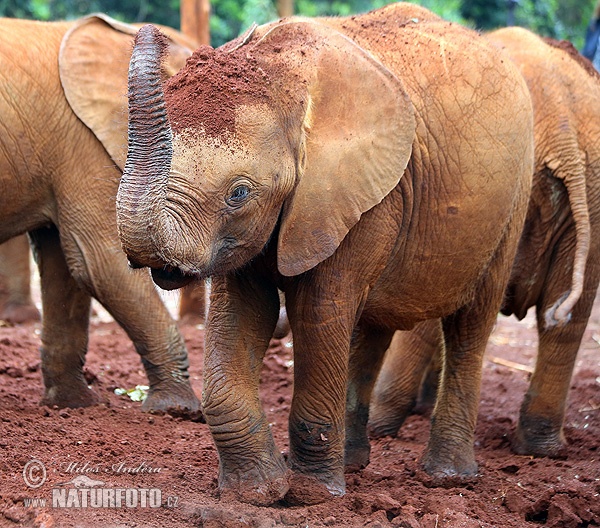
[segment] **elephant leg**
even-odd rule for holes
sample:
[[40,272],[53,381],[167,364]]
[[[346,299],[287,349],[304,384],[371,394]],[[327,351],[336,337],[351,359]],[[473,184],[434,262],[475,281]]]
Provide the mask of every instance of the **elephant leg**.
[[261,405],[258,390],[263,359],[277,321],[279,302],[276,286],[251,276],[242,274],[212,279],[205,345],[204,368],[203,411],[219,453],[219,486],[222,498],[231,497],[258,505],[268,505],[282,498],[288,490],[288,469],[282,454],[276,447],[267,418]]
[[182,288],[179,303],[179,320],[186,324],[201,324],[205,322],[206,304],[205,300],[206,290],[206,286],[205,281],[195,281]]
[[88,331],[91,296],[77,285],[69,271],[61,247],[57,229],[53,227],[39,229],[30,233],[34,253],[40,274],[43,311],[43,318],[41,355],[42,369],[45,391],[41,404],[50,406],[67,407],[83,407],[97,403],[98,399],[94,392],[88,387],[83,375],[83,367],[88,344]]
[[373,436],[380,437],[388,435],[395,436],[407,417],[414,409],[419,397],[419,391],[423,386],[423,392],[429,394],[428,399],[434,403],[437,390],[437,377],[439,373],[432,365],[436,357],[443,354],[443,336],[440,320],[431,320],[417,324],[411,332],[396,332],[383,361],[383,365],[376,382],[370,407],[369,430]]
[[367,430],[367,424],[369,420],[369,406],[374,385],[378,375],[384,355],[389,346],[394,334],[393,330],[369,327],[360,321],[353,333],[350,350],[349,371],[346,406],[345,447],[345,461],[346,471],[365,467],[369,464],[370,446]]
[[69,268],[76,281],[101,303],[130,337],[141,360],[149,381],[149,391],[141,410],[181,414],[197,418],[200,412],[200,403],[193,391],[189,379],[187,350],[177,326],[154,288],[147,270],[132,271],[128,266],[127,261],[112,233],[103,232],[100,225],[93,235],[88,232],[77,232],[72,229],[66,230],[66,234],[61,234],[61,240]]
[[[200,414],[200,403],[191,386],[188,373],[189,362],[186,346],[175,322],[171,317],[150,281],[146,270],[131,274],[124,259],[120,254],[117,262],[105,263],[110,274],[110,282],[115,281],[113,285],[103,282],[103,287],[96,283],[94,289],[94,295],[127,333],[139,354],[149,382],[149,392],[141,407],[143,411],[156,411],[198,418]],[[121,285],[119,292],[114,285]],[[123,291],[128,292],[124,297]]]
[[294,394],[290,411],[289,426],[289,439],[290,443],[289,464],[294,473],[290,482],[290,491],[286,497],[289,502],[307,504],[317,503],[345,493],[344,462],[345,436],[345,415],[348,384],[350,344],[354,325],[362,300],[348,289],[343,292],[341,284],[348,284],[352,281],[337,279],[341,289],[332,291],[332,280],[323,285],[315,273],[310,280],[297,284],[293,291],[286,290],[287,309],[294,338]]
[[[463,308],[451,316],[444,318],[442,323],[445,345],[442,373],[436,404],[432,415],[430,438],[422,460],[426,472],[436,478],[461,477],[474,476],[478,470],[474,454],[474,434],[477,416],[481,377],[482,362],[486,344],[494,324],[496,313],[476,305]],[[499,307],[499,300],[495,307]]]
[[548,328],[546,324],[544,314],[568,288],[570,277],[570,266],[562,266],[558,260],[553,266],[542,301],[536,308],[539,339],[537,362],[528,389],[521,407],[518,425],[513,443],[513,449],[516,453],[539,456],[558,456],[564,448],[563,420],[571,378],[576,358],[595,298],[600,274],[597,266],[590,263],[587,268],[583,293],[573,310],[571,320],[564,325]]
[[20,235],[0,245],[0,319],[19,324],[40,320],[40,313],[31,298],[30,277],[29,243],[26,235]]
[[427,366],[422,380],[415,408],[415,413],[423,414],[431,412],[435,406],[441,373],[442,367],[442,358],[444,354],[443,347],[443,336],[441,342],[435,352],[430,362]]
[[442,327],[444,338],[444,350],[442,370],[435,407],[432,414],[430,437],[421,462],[426,472],[435,478],[462,477],[474,476],[477,471],[474,450],[474,437],[479,403],[483,356],[503,299],[517,247],[518,239],[522,224],[510,221],[490,265],[479,283],[474,285],[474,299],[454,313],[442,319]]

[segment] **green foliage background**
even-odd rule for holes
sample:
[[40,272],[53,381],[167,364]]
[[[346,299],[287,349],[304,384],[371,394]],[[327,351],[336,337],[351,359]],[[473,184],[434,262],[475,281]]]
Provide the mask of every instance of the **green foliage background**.
[[[510,19],[517,25],[527,27],[542,35],[572,41],[579,50],[582,46],[586,28],[596,0],[419,0],[415,2],[430,9],[446,19],[462,23],[480,29],[490,29],[506,25]],[[47,20],[72,19],[94,12],[101,11],[121,20],[129,22],[149,21],[179,27],[179,0],[0,0],[0,16]],[[265,23],[278,17],[274,0],[211,0],[211,43],[216,46],[234,38],[254,22]],[[296,0],[296,13],[307,16],[344,15],[366,11],[388,4],[389,0]]]

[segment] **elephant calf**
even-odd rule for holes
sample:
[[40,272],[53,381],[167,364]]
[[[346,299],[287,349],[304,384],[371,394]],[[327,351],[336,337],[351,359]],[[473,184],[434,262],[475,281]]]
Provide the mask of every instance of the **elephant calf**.
[[[45,387],[43,404],[74,407],[93,404],[98,398],[87,386],[82,371],[87,346],[91,296],[98,299],[130,336],[147,372],[151,391],[143,405],[144,410],[174,410],[198,412],[199,403],[189,383],[187,351],[177,328],[146,274],[131,271],[121,250],[116,227],[115,200],[126,149],[126,110],[127,70],[135,28],[101,16],[94,16],[73,22],[44,23],[11,19],[0,19],[2,66],[0,73],[0,243],[28,231],[40,271],[43,309],[42,370]],[[164,75],[172,75],[182,66],[190,52],[183,37],[172,30],[166,44],[170,50],[170,59],[164,63]]]
[[[162,86],[159,66],[165,57],[165,39],[154,26],[144,26],[137,35],[129,72],[129,151],[117,198],[119,236],[133,267],[149,267],[158,286],[173,289],[207,276],[212,277],[205,346],[203,409],[220,456],[220,491],[253,503],[268,504],[284,497],[291,502],[315,502],[345,492],[344,464],[367,463],[370,454],[366,428],[371,390],[383,356],[396,329],[408,329],[424,319],[443,318],[449,375],[423,460],[427,471],[440,477],[473,475],[477,469],[473,446],[482,356],[508,280],[526,212],[533,169],[533,122],[530,95],[515,65],[477,33],[446,22],[416,5],[399,3],[357,17],[310,20],[290,19],[259,27],[220,48],[200,47],[179,72]],[[283,291],[294,340],[294,392],[289,421],[290,450],[287,461],[276,446],[259,399],[258,384],[262,360],[279,317],[279,290]]]
[[[525,78],[533,100],[535,123],[535,169],[532,192],[524,228],[501,312],[523,318],[531,306],[536,308],[539,343],[536,367],[522,405],[513,447],[517,453],[543,456],[559,454],[564,444],[562,426],[570,381],[576,357],[595,297],[600,277],[600,119],[600,78],[591,65],[569,44],[541,39],[523,28],[507,28],[489,34],[487,38],[507,51]],[[370,429],[377,436],[396,433],[414,404],[423,372],[442,343],[439,322],[424,323],[410,334],[402,333],[396,335],[386,356],[375,390],[371,406]]]

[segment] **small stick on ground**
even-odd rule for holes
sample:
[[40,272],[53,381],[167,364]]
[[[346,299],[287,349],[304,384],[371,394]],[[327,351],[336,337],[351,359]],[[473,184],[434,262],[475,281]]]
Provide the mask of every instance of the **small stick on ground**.
[[534,370],[532,367],[518,363],[498,357],[493,356],[489,358],[491,362],[510,368],[514,370],[527,372],[532,374]]

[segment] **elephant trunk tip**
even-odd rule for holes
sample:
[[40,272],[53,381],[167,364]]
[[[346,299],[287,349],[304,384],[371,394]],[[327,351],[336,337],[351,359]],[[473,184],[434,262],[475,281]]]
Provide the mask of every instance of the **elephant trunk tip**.
[[169,40],[159,29],[151,24],[146,24],[138,30],[134,40],[133,50],[130,61],[128,77],[128,95],[130,111],[138,105],[140,99],[146,102],[153,96],[163,97],[162,84],[164,80],[164,63],[168,54]]
[[157,27],[151,24],[144,24],[138,31],[134,39],[134,49],[140,50],[141,54],[145,51],[153,57],[159,57],[162,61],[166,55],[168,48],[168,37],[161,32]]

